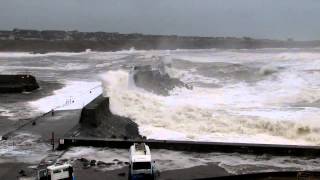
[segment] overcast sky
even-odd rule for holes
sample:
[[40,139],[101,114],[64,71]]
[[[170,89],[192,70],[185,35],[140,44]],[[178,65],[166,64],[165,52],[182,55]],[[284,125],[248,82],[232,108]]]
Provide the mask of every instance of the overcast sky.
[[10,30],[14,28],[43,29],[73,30],[86,31],[102,31],[128,33],[165,34],[191,35],[202,36],[238,36],[236,37],[248,36],[258,38],[266,38],[281,39],[292,38],[300,40],[305,40],[320,39],[320,0],[0,0],[0,29],[5,30]]

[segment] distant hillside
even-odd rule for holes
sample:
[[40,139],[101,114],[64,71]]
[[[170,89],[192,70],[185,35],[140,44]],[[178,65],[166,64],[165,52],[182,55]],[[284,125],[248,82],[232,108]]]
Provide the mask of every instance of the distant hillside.
[[167,35],[169,36],[161,35],[127,34],[100,32],[61,31],[49,30],[44,31],[30,30],[15,29],[11,31],[0,31],[0,51],[25,51],[38,53],[42,53],[56,51],[72,51],[76,52],[91,49],[97,51],[113,51],[131,48],[140,49],[196,49],[219,48],[247,49],[266,48],[307,48],[320,47],[320,41],[299,41],[289,40],[285,41],[262,39],[253,39],[249,37],[238,38],[230,37],[199,37],[187,36]]

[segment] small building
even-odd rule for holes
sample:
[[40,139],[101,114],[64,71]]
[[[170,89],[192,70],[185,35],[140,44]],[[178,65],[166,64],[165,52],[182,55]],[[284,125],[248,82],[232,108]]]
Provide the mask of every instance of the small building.
[[68,33],[64,31],[52,30],[44,30],[46,31],[41,31],[41,35],[43,40],[56,41],[70,40],[71,38]]
[[29,30],[19,29],[15,29],[13,30],[14,38],[17,40],[42,40],[40,31],[34,30]]
[[71,40],[84,40],[84,37],[85,33],[77,31],[68,31],[69,36],[73,39]]
[[14,37],[11,31],[0,31],[0,40],[13,40],[14,38]]
[[83,38],[83,40],[92,41],[97,41],[98,39],[95,33],[87,32],[89,33],[84,33]]

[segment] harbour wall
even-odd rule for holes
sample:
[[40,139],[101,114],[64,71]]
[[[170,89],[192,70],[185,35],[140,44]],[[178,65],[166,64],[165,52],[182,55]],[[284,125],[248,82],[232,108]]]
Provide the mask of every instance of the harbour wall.
[[[80,132],[81,137],[98,137],[111,138],[134,139],[141,139],[141,136],[139,134],[138,125],[130,119],[128,118],[112,114],[109,107],[109,98],[104,96],[100,95],[92,101],[85,106],[82,110],[80,119],[79,123],[79,127],[75,127],[74,130]],[[74,134],[72,131],[68,134]]]
[[82,109],[81,114],[80,123],[86,125],[84,124],[94,127],[98,127],[101,123],[103,120],[107,119],[110,114],[111,114],[109,108],[109,98],[105,98],[101,95],[100,95],[88,104]]
[[20,93],[25,91],[28,92],[32,91],[39,88],[39,86],[37,82],[35,77],[31,75],[0,75],[0,93]]
[[320,155],[320,146],[306,146],[286,145],[264,144],[233,143],[215,142],[184,141],[162,140],[154,140],[150,139],[146,140],[130,140],[116,139],[94,138],[88,138],[66,137],[61,139],[59,146],[60,149],[65,149],[69,147],[78,146],[83,146],[104,147],[124,149],[129,149],[132,144],[135,143],[143,142],[149,145],[151,149],[163,149],[183,151],[198,152],[211,152],[240,153],[260,155],[265,154],[285,156],[299,156],[316,157]]

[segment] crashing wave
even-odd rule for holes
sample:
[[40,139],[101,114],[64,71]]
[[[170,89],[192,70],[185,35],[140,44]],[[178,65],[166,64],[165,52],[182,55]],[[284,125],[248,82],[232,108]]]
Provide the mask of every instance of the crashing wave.
[[[129,87],[129,73],[121,70],[116,71],[110,71],[106,74],[103,82],[105,95],[110,96],[111,111],[116,114],[130,118],[139,125],[140,133],[148,137],[154,137],[152,127],[156,128],[170,130],[165,132],[173,131],[186,135],[179,138],[190,140],[204,140],[215,141],[221,139],[233,141],[248,142],[248,139],[256,139],[256,142],[290,144],[320,144],[320,127],[316,122],[318,116],[317,112],[310,111],[310,116],[303,120],[297,121],[280,117],[262,117],[251,115],[242,115],[238,113],[243,108],[232,107],[227,105],[212,103],[214,101],[218,102],[223,100],[223,91],[213,90],[195,87],[192,91],[187,89],[170,96],[161,96],[148,92]],[[291,110],[291,114],[300,113],[296,110]],[[166,134],[161,134],[159,138],[166,138]]]

